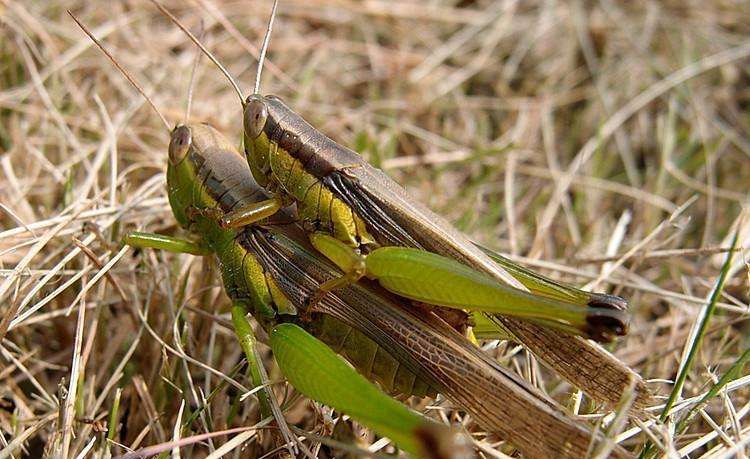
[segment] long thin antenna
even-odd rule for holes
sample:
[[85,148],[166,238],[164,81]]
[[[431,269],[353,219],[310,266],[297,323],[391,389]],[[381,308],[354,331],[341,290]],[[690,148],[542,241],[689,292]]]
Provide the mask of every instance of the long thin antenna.
[[239,97],[241,102],[244,103],[244,100],[242,92],[235,80],[227,70],[214,56],[183,24],[162,5],[155,0],[150,0],[155,6],[187,35],[220,70],[223,73],[235,90]]
[[261,79],[261,75],[265,58],[269,44],[273,26],[273,24],[276,14],[278,4],[278,0],[274,0],[272,8],[271,14],[263,42],[259,58],[258,67],[254,89],[253,94],[259,94],[260,88]]
[[[202,56],[202,52],[196,52],[196,54],[191,71],[190,79],[187,94],[187,101],[186,108],[184,124],[189,123],[192,102],[195,79],[199,63]],[[199,40],[203,40],[205,31],[203,22],[201,19],[200,28]]]
[[135,79],[130,75],[128,71],[123,68],[103,45],[73,13],[68,9],[68,13],[78,25],[100,49],[109,59],[113,64],[137,90],[143,96],[163,122],[167,130],[171,130],[170,124],[164,116],[159,110],[153,101],[145,92]]

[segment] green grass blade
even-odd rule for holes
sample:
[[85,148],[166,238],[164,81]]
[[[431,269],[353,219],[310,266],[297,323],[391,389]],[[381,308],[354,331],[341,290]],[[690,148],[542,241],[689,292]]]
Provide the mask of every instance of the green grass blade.
[[[739,237],[739,226],[733,237],[730,250],[727,253],[718,278],[712,291],[707,305],[701,311],[701,316],[693,334],[694,338],[689,341],[686,356],[681,366],[671,392],[660,415],[659,420],[664,423],[667,420],[676,401],[681,397],[683,388],[687,377],[689,373],[698,350],[705,335],[728,276]],[[652,456],[655,451],[652,443],[648,442],[644,448],[640,456],[642,458],[647,458]]]
[[676,432],[680,433],[684,431],[688,426],[689,421],[694,417],[696,413],[708,403],[708,401],[717,396],[722,388],[740,376],[744,368],[750,361],[750,348],[747,348],[742,354],[713,386],[709,390],[696,405],[692,407],[688,413],[680,420],[676,428]]
[[722,292],[732,263],[733,257],[738,240],[739,235],[736,231],[733,237],[730,251],[728,252],[715,286],[710,296],[709,303],[702,312],[703,313],[695,333],[695,337],[690,344],[687,355],[681,368],[672,391],[660,416],[661,421],[666,420],[672,407],[677,399],[681,396],[684,385],[686,379],[709,324],[714,313],[720,296]]

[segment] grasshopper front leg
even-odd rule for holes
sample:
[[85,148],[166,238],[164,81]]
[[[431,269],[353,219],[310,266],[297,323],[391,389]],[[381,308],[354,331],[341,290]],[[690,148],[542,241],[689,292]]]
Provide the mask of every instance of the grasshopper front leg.
[[[275,326],[270,335],[270,344],[277,362],[282,372],[296,389],[308,397],[346,414],[380,434],[391,439],[402,449],[419,457],[455,457],[439,453],[455,453],[454,437],[449,429],[418,414],[387,395],[357,372],[326,345],[296,325],[288,323]],[[435,451],[435,448],[443,449],[447,451]]]
[[321,233],[314,233],[310,239],[315,248],[331,260],[343,271],[344,275],[322,284],[318,293],[314,294],[311,301],[317,301],[328,291],[351,283],[364,276],[377,280],[387,290],[412,300],[445,307],[516,317],[602,341],[611,341],[615,336],[625,334],[627,326],[627,314],[623,311],[607,307],[586,306],[519,290],[504,284],[485,274],[447,257],[417,249],[404,247],[383,247],[376,249],[366,256],[358,253],[336,239]]
[[190,240],[154,233],[142,232],[132,232],[123,237],[123,244],[140,249],[149,248],[168,251],[175,253],[185,253],[200,256],[206,256],[212,253],[210,249],[199,242],[195,242]]

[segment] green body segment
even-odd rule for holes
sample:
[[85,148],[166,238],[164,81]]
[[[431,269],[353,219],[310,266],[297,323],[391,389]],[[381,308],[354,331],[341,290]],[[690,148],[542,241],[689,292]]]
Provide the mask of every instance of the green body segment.
[[384,436],[388,437],[405,450],[413,454],[424,455],[418,439],[430,431],[438,431],[442,428],[413,412],[378,389],[357,373],[328,347],[301,328],[293,324],[281,324],[273,328],[270,335],[270,344],[279,367],[295,388],[307,396],[330,406],[334,406],[358,421],[372,428]]
[[248,162],[257,182],[268,184],[268,178],[273,177],[275,183],[290,198],[297,203],[298,215],[305,229],[309,231],[323,231],[330,234],[354,248],[365,246],[375,243],[375,239],[368,232],[364,221],[348,206],[323,185],[320,180],[306,170],[300,159],[293,157],[285,148],[285,144],[272,143],[265,133],[253,140],[246,139],[246,147]]

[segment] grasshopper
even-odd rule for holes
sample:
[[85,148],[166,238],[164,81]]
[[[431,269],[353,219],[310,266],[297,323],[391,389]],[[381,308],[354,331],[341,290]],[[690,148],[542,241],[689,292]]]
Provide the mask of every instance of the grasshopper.
[[[272,198],[234,210],[221,219],[226,228],[247,225],[267,217],[291,202],[296,203],[299,218],[309,233],[314,246],[343,269],[343,276],[322,285],[311,299],[317,300],[327,291],[340,287],[366,274],[364,256],[380,247],[401,246],[422,249],[451,258],[513,288],[503,299],[510,308],[523,292],[528,292],[541,303],[550,300],[562,310],[575,306],[586,327],[578,332],[606,341],[626,332],[624,311],[628,303],[622,298],[608,294],[586,292],[554,281],[517,265],[503,257],[481,248],[439,216],[410,197],[403,188],[352,150],[338,144],[313,127],[276,96],[262,96],[259,90],[260,74],[276,6],[275,2],[262,50],[254,93],[245,98],[233,78],[189,30],[161,5],[152,0],[222,71],[239,94],[243,110],[244,146],[248,163],[257,182],[275,194]],[[603,349],[585,340],[568,334],[572,327],[568,324],[567,330],[554,330],[559,322],[554,315],[534,318],[536,323],[520,320],[510,314],[489,313],[487,317],[513,336],[557,372],[596,400],[615,406],[632,379],[636,381],[634,408],[646,407],[651,397],[650,390],[639,376]],[[449,307],[461,307],[471,302],[471,298],[463,297],[460,305],[434,302]],[[401,281],[419,284],[420,278],[412,277]],[[601,314],[600,310],[609,310],[611,314]]]
[[[304,231],[293,224],[268,222],[241,230],[222,228],[207,210],[216,209],[224,211],[268,197],[255,182],[243,158],[219,132],[206,124],[180,124],[171,131],[167,172],[167,187],[170,206],[178,223],[196,237],[198,241],[148,233],[130,233],[124,240],[129,245],[197,255],[213,255],[218,258],[227,295],[233,300],[232,319],[250,363],[259,365],[252,349],[254,338],[244,315],[250,311],[270,336],[270,344],[282,372],[300,392],[346,413],[391,439],[409,452],[428,457],[445,457],[434,447],[452,448],[446,428],[420,417],[386,395],[336,357],[326,343],[348,359],[361,373],[379,382],[386,389],[408,395],[425,396],[440,391],[473,416],[487,430],[501,434],[529,457],[581,457],[600,435],[566,416],[552,401],[496,363],[433,313],[418,314],[403,298],[389,294],[379,286],[365,281],[349,284],[325,296],[307,315],[296,312],[319,284],[341,276],[341,272],[310,247]],[[139,86],[76,18],[80,26],[139,90]],[[623,449],[614,446],[613,457],[631,457]],[[405,248],[394,248],[396,254]]]

